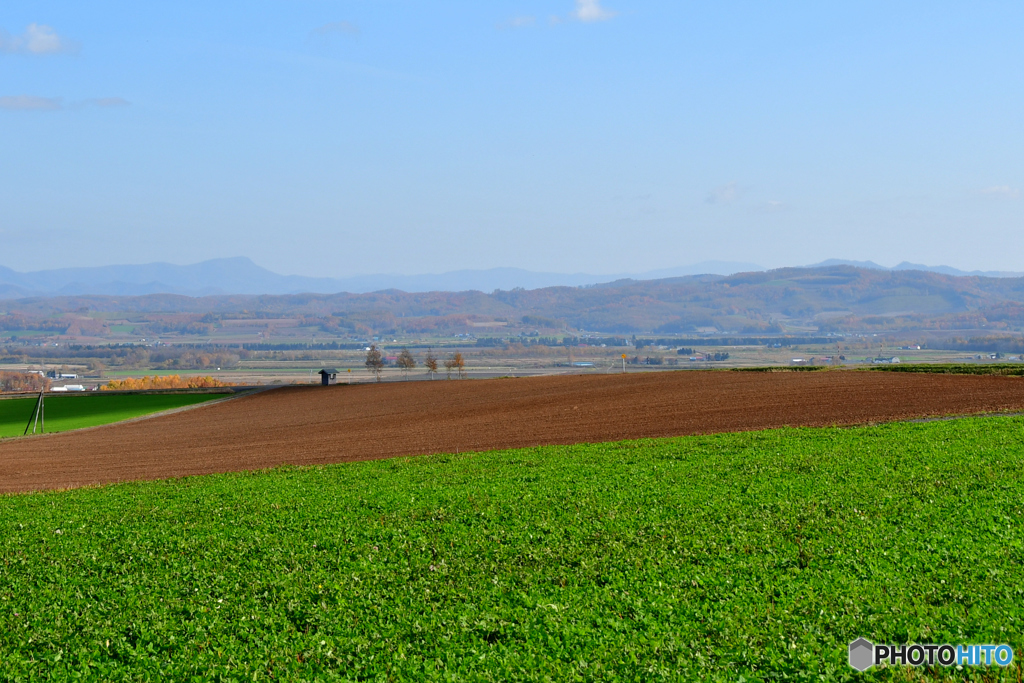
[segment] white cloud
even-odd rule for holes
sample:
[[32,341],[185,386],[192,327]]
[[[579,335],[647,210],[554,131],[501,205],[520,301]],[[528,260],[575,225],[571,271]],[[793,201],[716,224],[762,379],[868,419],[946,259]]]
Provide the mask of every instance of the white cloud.
[[734,203],[739,199],[740,191],[738,185],[735,181],[726,185],[713,189],[708,195],[706,199],[707,203],[712,204],[730,204]]
[[311,33],[316,36],[325,37],[336,35],[349,35],[354,36],[359,34],[358,26],[351,22],[347,21],[338,21],[325,24],[313,30]]
[[0,97],[0,109],[12,111],[50,111],[63,109],[64,106],[61,98],[52,98],[24,95],[17,96],[4,96]]
[[606,21],[616,16],[616,12],[605,9],[600,4],[600,0],[576,0],[576,8],[572,16],[579,21],[588,22]]
[[40,55],[74,52],[78,50],[78,44],[60,36],[50,26],[32,23],[28,26],[23,34],[12,36],[0,29],[0,52],[6,53]]
[[1007,185],[1002,185],[982,189],[978,192],[983,195],[996,198],[1000,198],[1015,199],[1020,197],[1020,190]]

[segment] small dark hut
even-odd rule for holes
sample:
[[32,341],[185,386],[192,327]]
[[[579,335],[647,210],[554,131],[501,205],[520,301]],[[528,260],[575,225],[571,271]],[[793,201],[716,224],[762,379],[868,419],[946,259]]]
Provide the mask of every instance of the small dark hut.
[[336,383],[337,369],[331,368],[324,368],[319,371],[322,386],[328,386],[329,384]]

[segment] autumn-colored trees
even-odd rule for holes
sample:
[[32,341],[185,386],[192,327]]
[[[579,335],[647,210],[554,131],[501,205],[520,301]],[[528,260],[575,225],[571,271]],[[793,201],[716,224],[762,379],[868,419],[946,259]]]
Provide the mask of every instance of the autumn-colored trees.
[[408,378],[408,371],[412,369],[416,366],[416,362],[412,354],[407,348],[403,347],[397,358],[397,364],[403,371]]
[[424,365],[427,369],[432,380],[434,375],[438,370],[438,361],[432,350],[429,347],[424,361]]
[[456,371],[460,379],[464,378],[465,361],[461,352],[456,351],[449,356],[444,362],[448,380],[449,378],[450,380],[453,370]]
[[381,381],[384,364],[384,360],[382,354],[375,344],[371,344],[366,354],[365,364],[369,372],[373,374],[377,382]]
[[178,375],[169,375],[167,376],[145,376],[141,378],[128,378],[121,380],[110,380],[107,384],[100,387],[101,390],[132,390],[212,388],[232,386],[226,383],[209,376],[203,377],[182,377]]
[[50,384],[48,379],[36,373],[12,372],[0,372],[0,392],[37,392],[43,389],[48,389]]

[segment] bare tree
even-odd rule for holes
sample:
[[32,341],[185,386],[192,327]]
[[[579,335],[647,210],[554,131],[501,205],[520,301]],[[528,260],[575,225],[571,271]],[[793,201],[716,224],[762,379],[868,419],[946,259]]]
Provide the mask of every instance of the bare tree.
[[380,382],[382,378],[382,372],[384,365],[384,360],[380,351],[375,344],[371,344],[371,346],[367,351],[365,364],[369,372],[373,374],[377,382]]
[[424,360],[424,365],[427,369],[430,375],[431,379],[433,379],[433,375],[438,371],[438,360],[434,355],[432,349],[428,348],[426,356]]
[[455,365],[454,354],[445,359],[444,364],[445,370],[446,368],[447,379],[451,379],[452,370],[457,366]]
[[412,354],[407,348],[403,347],[397,358],[397,365],[402,369],[407,379],[408,376],[408,371],[412,369],[416,366],[416,362]]

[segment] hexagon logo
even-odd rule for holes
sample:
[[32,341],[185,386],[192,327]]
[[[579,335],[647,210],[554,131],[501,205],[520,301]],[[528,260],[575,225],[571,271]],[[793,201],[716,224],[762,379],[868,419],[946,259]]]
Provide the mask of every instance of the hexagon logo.
[[874,663],[874,659],[873,655],[874,647],[872,643],[864,638],[859,638],[849,644],[848,660],[851,667],[862,672],[872,667]]

